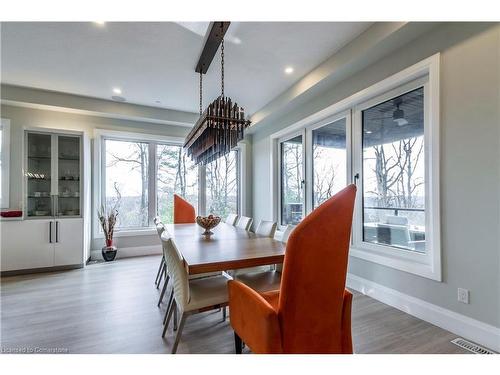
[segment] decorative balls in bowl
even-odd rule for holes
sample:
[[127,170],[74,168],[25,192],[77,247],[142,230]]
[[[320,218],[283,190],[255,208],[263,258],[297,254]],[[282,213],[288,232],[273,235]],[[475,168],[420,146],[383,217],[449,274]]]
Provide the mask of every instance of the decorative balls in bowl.
[[219,216],[210,215],[205,217],[201,216],[197,216],[196,219],[197,224],[205,230],[202,234],[208,236],[214,233],[210,231],[210,230],[214,228],[220,223],[221,219]]

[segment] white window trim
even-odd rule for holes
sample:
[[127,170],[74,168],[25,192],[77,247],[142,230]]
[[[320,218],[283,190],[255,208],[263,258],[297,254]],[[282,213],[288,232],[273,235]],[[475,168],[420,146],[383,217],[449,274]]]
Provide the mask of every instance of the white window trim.
[[10,175],[10,120],[2,118],[0,124],[2,131],[1,160],[2,158],[1,181],[2,181],[0,201],[0,208],[10,208],[10,191],[9,187]]
[[[96,239],[104,238],[102,231],[97,220],[97,209],[101,205],[104,194],[104,186],[102,182],[102,178],[104,166],[104,160],[102,156],[103,150],[103,139],[110,139],[153,142],[166,143],[174,145],[183,145],[184,138],[150,134],[100,129],[94,129],[94,141],[93,186],[92,215],[93,238]],[[131,236],[154,235],[157,231],[153,228],[140,228],[118,229],[114,232],[114,237],[126,237]],[[150,179],[155,177],[150,174]]]
[[234,150],[238,151],[238,156],[237,161],[238,165],[237,172],[239,174],[237,182],[238,186],[238,192],[239,196],[238,209],[237,215],[247,215],[247,178],[246,168],[247,162],[247,144],[243,142],[240,142],[237,147],[234,148]]
[[352,180],[351,174],[352,168],[352,143],[351,110],[346,110],[337,113],[321,121],[315,123],[306,127],[306,150],[311,156],[306,159],[306,213],[308,214],[313,211],[314,178],[313,173],[314,173],[313,164],[314,163],[313,156],[313,139],[312,132],[315,130],[345,118],[346,122],[346,184],[349,184]]
[[277,220],[272,220],[278,222],[280,226],[285,224],[282,223],[282,200],[281,189],[282,185],[281,154],[281,143],[285,142],[289,140],[298,136],[302,136],[302,143],[303,147],[302,152],[302,176],[304,181],[303,192],[304,198],[302,206],[302,217],[305,217],[306,213],[306,203],[307,199],[306,194],[307,191],[306,186],[306,167],[305,163],[306,161],[305,132],[305,128],[300,130],[289,133],[285,136],[281,137],[277,139],[277,143],[278,153],[277,157],[278,179],[277,177],[278,185],[277,187],[278,191],[278,199],[277,206],[278,210],[276,214]]
[[[270,136],[271,164],[271,191],[272,213],[274,222],[280,220],[280,187],[279,140],[288,135],[307,128],[311,128],[321,122],[329,121],[343,111],[347,111],[369,101],[424,77],[428,77],[425,85],[426,115],[426,132],[424,136],[426,168],[426,237],[430,243],[424,257],[404,251],[390,254],[386,251],[380,251],[383,246],[363,243],[360,247],[356,235],[359,219],[360,190],[358,194],[353,225],[353,244],[350,250],[350,255],[361,259],[438,281],[442,281],[441,260],[440,217],[440,194],[439,163],[440,159],[439,140],[439,128],[440,110],[439,95],[440,91],[439,84],[440,54],[437,53],[385,79],[275,133]],[[353,164],[351,169],[352,175],[348,173],[349,180],[361,169],[354,163],[359,156],[353,149],[350,160]],[[360,134],[352,134],[351,145],[355,145],[354,138]],[[351,125],[351,131],[355,133],[356,126]]]
[[[163,143],[182,146],[184,143],[184,137],[177,137],[130,132],[101,129],[94,129],[93,165],[93,185],[92,210],[92,230],[94,239],[104,238],[102,231],[97,220],[97,210],[101,203],[104,195],[104,188],[102,181],[104,162],[102,155],[103,151],[103,139],[111,139]],[[240,142],[234,150],[238,151],[237,165],[239,202],[237,215],[245,215],[247,203],[246,176],[247,146],[244,142]],[[198,173],[198,208],[197,212],[204,215],[206,208],[206,175],[204,166],[199,166]],[[153,228],[140,228],[118,229],[114,232],[114,237],[127,237],[132,236],[155,235],[157,231]],[[154,175],[150,174],[150,178],[154,179]]]

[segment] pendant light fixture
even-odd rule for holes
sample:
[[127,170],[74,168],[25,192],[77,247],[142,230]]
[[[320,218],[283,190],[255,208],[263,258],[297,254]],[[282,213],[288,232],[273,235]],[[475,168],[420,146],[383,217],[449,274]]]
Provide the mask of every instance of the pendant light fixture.
[[[244,130],[250,125],[250,121],[245,119],[244,109],[230,98],[225,96],[224,89],[224,35],[229,25],[229,21],[212,23],[206,38],[204,48],[201,54],[200,59],[195,70],[200,74],[199,86],[200,90],[200,117],[193,128],[185,139],[184,147],[187,153],[197,165],[205,165],[229,153],[244,136]],[[202,105],[203,76],[206,72],[220,44],[221,50],[221,94],[203,112]]]

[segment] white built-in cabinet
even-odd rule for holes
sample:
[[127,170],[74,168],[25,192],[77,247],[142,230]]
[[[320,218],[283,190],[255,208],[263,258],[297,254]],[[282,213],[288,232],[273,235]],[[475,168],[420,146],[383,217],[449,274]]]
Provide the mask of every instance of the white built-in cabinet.
[[1,224],[1,272],[65,266],[83,266],[84,257],[83,176],[83,135],[78,133],[60,132],[34,129],[25,131],[23,152],[24,156],[23,184],[22,188],[24,197],[23,220],[4,220]]

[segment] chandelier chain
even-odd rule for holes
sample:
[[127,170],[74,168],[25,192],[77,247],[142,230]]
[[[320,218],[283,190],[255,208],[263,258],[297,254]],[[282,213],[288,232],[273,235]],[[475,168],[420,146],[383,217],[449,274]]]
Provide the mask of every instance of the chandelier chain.
[[202,87],[203,89],[202,82],[202,78],[203,74],[200,70],[200,75],[199,86],[200,90],[199,91],[199,107],[200,117],[202,114]]
[[[224,97],[224,38],[222,38],[221,47],[221,85],[222,97]],[[223,24],[221,22],[221,33],[223,29]]]

